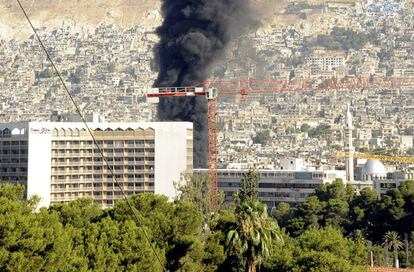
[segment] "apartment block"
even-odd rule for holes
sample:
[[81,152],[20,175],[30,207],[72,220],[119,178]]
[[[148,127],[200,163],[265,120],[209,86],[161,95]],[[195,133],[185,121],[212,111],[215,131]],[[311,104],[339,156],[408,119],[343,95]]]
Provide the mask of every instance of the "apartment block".
[[336,69],[336,68],[345,66],[346,62],[346,61],[345,57],[341,56],[314,56],[306,58],[306,64],[309,66],[316,66],[325,71],[330,71]]

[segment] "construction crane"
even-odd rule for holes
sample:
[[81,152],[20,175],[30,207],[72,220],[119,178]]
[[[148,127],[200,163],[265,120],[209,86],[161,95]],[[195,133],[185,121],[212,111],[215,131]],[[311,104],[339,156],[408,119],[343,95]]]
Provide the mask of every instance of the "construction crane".
[[175,87],[153,88],[148,91],[147,95],[149,103],[157,103],[160,97],[188,97],[203,96],[206,98],[208,107],[208,118],[207,122],[208,126],[208,177],[211,185],[209,189],[212,194],[211,194],[213,206],[217,207],[218,203],[218,151],[217,147],[218,143],[217,134],[218,136],[217,123],[217,101],[218,93],[216,88],[208,87],[203,84],[203,87],[198,86],[184,87]]
[[[346,91],[362,89],[390,89],[409,90],[414,88],[414,78],[408,77],[374,77],[376,76],[364,77],[349,76],[341,78],[297,78],[281,80],[264,80],[246,79],[224,80],[210,80],[186,87],[169,87],[153,88],[147,91],[148,102],[157,102],[160,97],[187,97],[202,96],[206,97],[208,106],[208,175],[213,184],[212,190],[216,193],[218,192],[218,165],[217,106],[217,100],[218,96],[233,95],[239,95],[245,98],[251,94],[259,94],[289,92],[328,91]],[[359,156],[359,154],[354,154],[354,157]],[[383,155],[381,159],[386,159]],[[376,158],[371,155],[370,158]]]
[[382,155],[367,153],[354,153],[340,152],[336,152],[331,154],[333,155],[331,156],[340,158],[353,156],[352,157],[354,158],[365,159],[377,160],[391,162],[398,163],[402,163],[413,164],[414,162],[414,157],[400,156],[392,156]]

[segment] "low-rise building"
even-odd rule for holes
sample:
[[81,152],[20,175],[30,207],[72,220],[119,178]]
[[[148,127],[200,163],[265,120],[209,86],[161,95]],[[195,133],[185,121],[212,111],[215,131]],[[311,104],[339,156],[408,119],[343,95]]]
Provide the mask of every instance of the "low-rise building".
[[377,193],[379,197],[382,197],[387,191],[398,188],[401,184],[403,182],[409,180],[413,180],[414,178],[414,173],[412,172],[400,171],[395,171],[397,172],[393,172],[386,174],[388,175],[384,178],[376,178],[372,180],[374,189]]
[[[260,178],[258,186],[259,199],[264,203],[268,205],[269,210],[277,205],[277,203],[284,202],[291,203],[304,202],[314,191],[317,188],[325,183],[331,182],[336,179],[340,179],[345,180],[345,171],[341,170],[306,170],[303,166],[303,161],[299,159],[286,159],[281,161],[281,165],[284,170],[272,170],[258,169],[257,172]],[[218,187],[220,191],[224,192],[225,196],[225,201],[232,201],[234,192],[239,189],[242,178],[250,169],[218,169]],[[196,173],[201,173],[207,170],[195,170]]]
[[[325,183],[332,182],[334,179],[339,178],[345,180],[345,171],[339,170],[311,171],[273,170],[258,170],[258,172],[260,179],[258,191],[260,200],[268,205],[269,209],[276,206],[280,202],[286,202],[291,203],[304,202],[314,191],[317,188]],[[243,176],[248,170],[241,170],[223,169],[218,172],[219,185],[219,190],[225,192],[225,201],[231,201],[233,197],[234,192],[240,187],[240,183]]]

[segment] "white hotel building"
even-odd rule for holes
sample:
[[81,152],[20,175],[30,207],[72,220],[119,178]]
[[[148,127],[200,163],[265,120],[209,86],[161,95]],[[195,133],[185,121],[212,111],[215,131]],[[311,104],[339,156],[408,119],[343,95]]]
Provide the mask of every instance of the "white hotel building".
[[152,192],[173,198],[176,194],[174,183],[181,181],[181,173],[192,172],[193,165],[193,124],[188,122],[125,123],[88,123],[97,141],[112,169],[114,174],[109,170],[98,149],[94,144],[92,138],[83,123],[63,122],[24,122],[0,124],[0,182],[23,183],[27,188],[27,198],[36,195],[41,197],[40,206],[47,206],[53,203],[63,203],[82,197],[91,197],[104,207],[111,207],[117,199],[122,199],[121,192],[116,184],[115,179],[119,182],[127,195],[142,192]]

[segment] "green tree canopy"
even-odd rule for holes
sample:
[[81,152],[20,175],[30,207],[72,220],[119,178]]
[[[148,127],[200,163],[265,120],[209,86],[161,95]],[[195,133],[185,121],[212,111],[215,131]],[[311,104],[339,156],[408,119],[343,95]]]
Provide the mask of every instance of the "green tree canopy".
[[321,229],[310,229],[306,231],[300,236],[298,238],[298,243],[297,256],[299,256],[296,262],[296,266],[294,271],[336,271],[340,272],[351,271],[367,271],[364,266],[366,258],[366,252],[364,246],[357,244],[350,240],[343,237],[341,232],[337,229],[330,226]]
[[320,138],[318,137],[329,135],[331,132],[330,128],[331,129],[330,125],[325,124],[321,124],[315,128],[310,129],[308,132],[308,136],[311,138]]
[[262,130],[264,131],[259,131],[253,138],[253,143],[256,144],[266,145],[267,144],[271,141],[270,131],[268,130]]
[[239,203],[248,200],[258,200],[258,186],[259,180],[260,178],[258,173],[253,169],[249,169],[249,171],[243,174],[243,177],[241,181],[239,190],[235,192],[234,196],[236,203]]
[[285,243],[279,246],[276,251],[279,255],[274,255],[265,262],[263,272],[279,271],[292,272],[324,271],[328,272],[333,271],[342,272],[353,271],[358,272],[366,271],[365,262],[367,255],[363,245],[354,242],[342,236],[341,230],[329,226],[321,229],[313,228],[306,231],[296,239],[285,237]]
[[317,44],[324,47],[329,50],[343,50],[347,51],[351,49],[360,50],[365,44],[370,43],[376,43],[376,38],[374,33],[369,33],[369,34],[362,32],[358,32],[353,30],[349,28],[348,29],[340,27],[334,27],[329,35],[317,35]]
[[308,132],[310,128],[310,125],[306,123],[302,124],[300,128],[301,132]]

